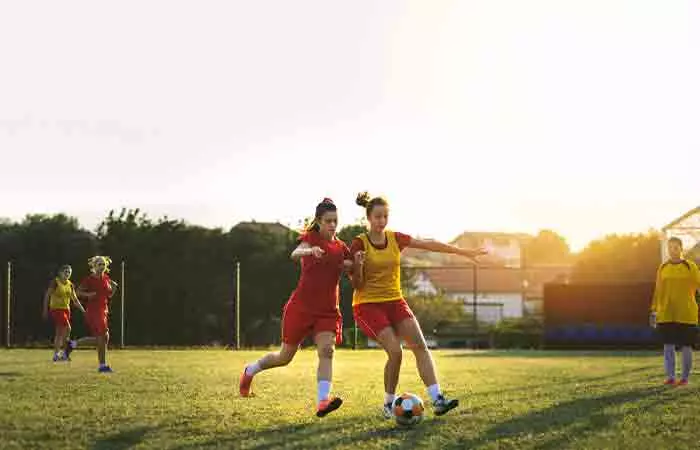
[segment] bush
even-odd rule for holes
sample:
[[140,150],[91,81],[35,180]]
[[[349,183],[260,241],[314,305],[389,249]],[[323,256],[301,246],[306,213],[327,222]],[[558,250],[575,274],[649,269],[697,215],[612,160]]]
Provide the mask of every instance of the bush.
[[503,348],[526,349],[539,348],[541,344],[541,340],[543,333],[543,325],[541,321],[536,318],[530,317],[525,317],[521,318],[516,318],[504,319],[492,328],[493,341],[495,348]]

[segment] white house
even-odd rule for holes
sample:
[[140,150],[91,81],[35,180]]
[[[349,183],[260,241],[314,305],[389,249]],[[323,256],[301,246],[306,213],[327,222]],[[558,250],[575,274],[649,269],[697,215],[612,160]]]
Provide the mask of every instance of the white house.
[[[467,312],[473,312],[476,304],[476,313],[478,320],[489,323],[495,323],[505,318],[521,318],[525,313],[538,314],[542,301],[544,284],[551,282],[563,282],[568,276],[570,267],[549,267],[549,266],[530,268],[524,270],[504,267],[479,267],[474,274],[474,268],[463,266],[446,266],[417,268],[417,273],[410,294],[434,294],[441,293],[450,299],[462,302]],[[476,291],[476,303],[474,300],[474,291]]]

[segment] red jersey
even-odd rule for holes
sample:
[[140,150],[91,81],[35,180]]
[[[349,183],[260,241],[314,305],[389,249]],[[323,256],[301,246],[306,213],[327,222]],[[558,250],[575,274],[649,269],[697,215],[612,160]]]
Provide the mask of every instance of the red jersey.
[[108,307],[108,303],[113,291],[112,292],[111,280],[108,274],[104,274],[100,277],[95,275],[91,275],[83,279],[80,285],[80,290],[87,292],[94,292],[96,295],[87,299],[86,309],[88,310],[96,308],[100,310],[106,311]]
[[317,258],[312,255],[301,257],[301,275],[297,287],[290,297],[290,302],[298,302],[304,305],[305,309],[315,312],[336,314],[339,301],[339,282],[343,269],[343,261],[350,258],[349,248],[340,239],[324,240],[317,231],[307,232],[300,241],[308,243],[312,247],[317,246],[326,251],[321,258]]

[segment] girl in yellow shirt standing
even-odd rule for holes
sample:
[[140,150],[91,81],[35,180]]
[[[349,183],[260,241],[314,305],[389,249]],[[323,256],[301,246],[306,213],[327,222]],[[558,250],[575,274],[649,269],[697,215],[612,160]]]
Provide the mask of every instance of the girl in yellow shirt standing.
[[362,234],[352,242],[350,251],[354,261],[352,276],[354,290],[353,301],[353,311],[356,322],[366,335],[379,343],[388,355],[384,373],[385,398],[383,411],[386,418],[391,418],[402,358],[401,340],[405,341],[414,354],[419,374],[427,389],[436,415],[442,415],[458,406],[458,399],[447,399],[440,389],[434,363],[419,324],[403,296],[400,279],[401,250],[408,247],[443,253],[449,253],[472,258],[484,254],[483,250],[464,249],[434,241],[420,240],[405,234],[386,230],[389,213],[388,203],[381,197],[371,198],[366,192],[359,195],[356,203],[365,208],[370,227],[368,232]]
[[74,287],[70,279],[72,273],[72,269],[69,265],[65,265],[60,268],[57,276],[51,283],[45,294],[43,308],[43,316],[45,320],[50,315],[55,327],[54,350],[53,362],[70,359],[71,346],[67,345],[71,330],[70,313],[70,304],[71,302],[83,312],[85,312],[75,293]]
[[681,347],[682,357],[682,369],[681,378],[677,385],[687,385],[692,366],[692,354],[698,331],[698,306],[696,302],[695,293],[700,286],[700,272],[695,263],[683,257],[683,246],[681,240],[675,237],[668,240],[668,249],[670,258],[659,267],[657,274],[656,286],[651,309],[651,324],[657,328],[664,345],[664,364],[666,375],[665,385],[676,385],[676,346]]

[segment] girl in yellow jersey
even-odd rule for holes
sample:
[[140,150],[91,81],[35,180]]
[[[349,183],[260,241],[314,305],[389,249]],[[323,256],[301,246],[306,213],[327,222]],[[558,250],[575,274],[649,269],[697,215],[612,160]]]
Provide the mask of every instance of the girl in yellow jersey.
[[670,238],[668,244],[669,260],[665,262],[659,267],[657,275],[656,286],[651,309],[651,325],[657,327],[664,346],[664,364],[666,375],[665,385],[676,385],[676,368],[675,359],[677,346],[681,348],[682,356],[682,372],[678,385],[687,385],[692,366],[692,349],[697,337],[698,325],[698,306],[696,302],[695,293],[700,286],[700,272],[694,262],[683,257],[683,245],[681,240],[677,238]]
[[384,373],[385,396],[383,409],[385,418],[392,418],[392,411],[402,358],[402,338],[414,353],[420,377],[426,386],[436,415],[442,415],[459,405],[457,399],[448,400],[440,390],[433,361],[420,327],[409,306],[403,298],[400,281],[400,255],[403,248],[411,247],[436,252],[456,254],[472,258],[484,254],[483,250],[464,249],[434,241],[420,240],[405,234],[386,230],[389,213],[388,203],[381,197],[372,198],[365,192],[358,195],[357,204],[365,208],[370,227],[369,231],[359,236],[352,242],[350,250],[354,261],[352,276],[354,290],[353,301],[353,311],[356,322],[366,335],[379,343],[388,355]]
[[72,273],[72,269],[69,265],[65,265],[60,268],[57,276],[51,283],[45,294],[43,308],[43,316],[46,320],[50,314],[55,327],[54,350],[53,362],[70,359],[71,346],[67,345],[71,330],[70,315],[70,304],[71,302],[83,312],[85,312],[75,293],[74,287],[70,279]]

